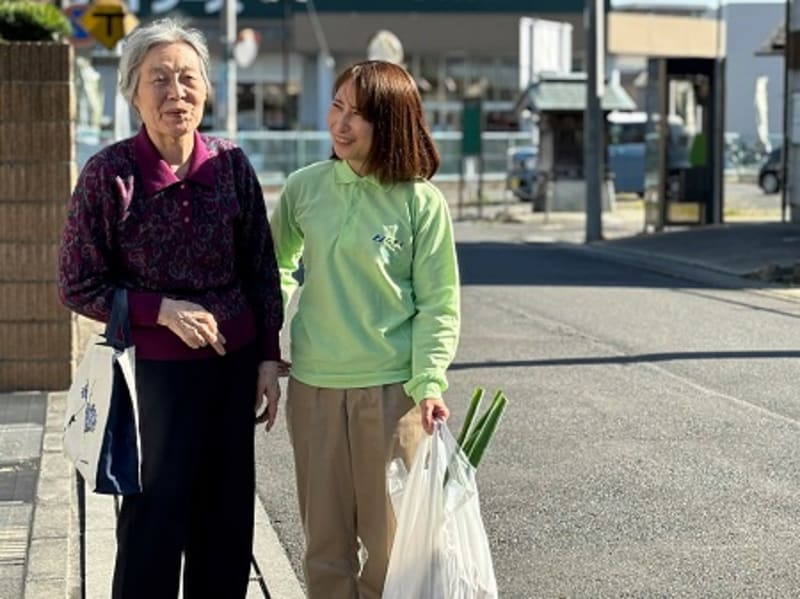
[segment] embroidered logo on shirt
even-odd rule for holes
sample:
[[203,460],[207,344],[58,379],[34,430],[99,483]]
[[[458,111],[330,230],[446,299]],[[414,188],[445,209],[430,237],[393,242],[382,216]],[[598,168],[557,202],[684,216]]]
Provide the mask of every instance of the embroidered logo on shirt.
[[372,241],[381,244],[394,251],[400,251],[403,247],[403,242],[396,237],[398,227],[395,225],[390,225],[388,226],[384,225],[382,233],[377,233],[372,237]]
[[372,237],[372,241],[383,244],[393,250],[398,251],[403,248],[403,242],[395,238],[380,234],[377,234]]

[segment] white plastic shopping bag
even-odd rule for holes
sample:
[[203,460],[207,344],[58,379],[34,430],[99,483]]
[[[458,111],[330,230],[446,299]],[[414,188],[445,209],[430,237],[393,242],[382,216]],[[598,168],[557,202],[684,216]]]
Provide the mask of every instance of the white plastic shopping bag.
[[434,434],[424,439],[420,445],[410,472],[404,479],[404,469],[395,464],[389,467],[388,483],[393,504],[398,505],[396,532],[382,599],[497,599],[498,594],[489,545],[482,520],[474,469],[444,423],[437,422]]
[[64,450],[91,490],[98,493],[126,495],[141,492],[141,450],[139,433],[138,408],[135,380],[135,349],[130,344],[130,335],[127,320],[127,297],[123,290],[115,294],[113,311],[105,335],[92,338],[76,372],[67,396],[63,442]]

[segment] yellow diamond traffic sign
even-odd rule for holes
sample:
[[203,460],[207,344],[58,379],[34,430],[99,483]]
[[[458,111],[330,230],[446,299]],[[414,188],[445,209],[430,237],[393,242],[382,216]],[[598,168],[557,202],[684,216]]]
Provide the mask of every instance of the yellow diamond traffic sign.
[[122,0],[94,0],[81,18],[80,22],[84,29],[92,35],[96,40],[109,49],[113,49],[116,44],[136,27],[139,23],[138,19],[128,11],[127,7]]

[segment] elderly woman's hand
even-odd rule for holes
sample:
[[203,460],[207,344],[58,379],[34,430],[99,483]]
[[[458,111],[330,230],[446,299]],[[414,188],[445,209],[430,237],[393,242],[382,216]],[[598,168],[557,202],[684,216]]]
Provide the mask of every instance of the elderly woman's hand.
[[194,349],[200,348],[209,345],[220,355],[225,355],[224,345],[226,341],[223,335],[218,331],[217,322],[213,315],[200,305],[186,301],[164,298],[161,303],[157,323],[166,326],[182,340],[185,344]]
[[[266,422],[265,427],[266,431],[270,431],[276,420],[278,411],[278,406],[281,394],[279,382],[279,374],[281,370],[285,370],[287,363],[282,361],[264,361],[259,364],[258,372],[257,393],[255,409],[256,413],[256,423]],[[262,409],[265,396],[267,400],[267,406]]]

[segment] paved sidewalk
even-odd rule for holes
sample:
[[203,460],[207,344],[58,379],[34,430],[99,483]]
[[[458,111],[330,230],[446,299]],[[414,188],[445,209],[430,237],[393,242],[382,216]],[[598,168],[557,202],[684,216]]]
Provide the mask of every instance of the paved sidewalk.
[[585,214],[576,212],[532,213],[528,204],[512,203],[485,207],[483,213],[495,223],[488,228],[470,220],[475,211],[466,211],[467,218],[456,222],[456,239],[462,242],[479,241],[504,241],[528,243],[565,243],[618,260],[635,264],[639,266],[696,280],[734,287],[757,289],[790,298],[800,297],[800,225],[773,221],[743,221],[703,227],[672,227],[661,233],[645,233],[643,210],[620,203],[616,211],[603,213],[603,240],[585,244]]
[[71,475],[69,465],[61,455],[61,435],[64,394],[28,393],[0,394],[0,444],[2,459],[0,470],[0,514],[2,529],[0,540],[0,595],[9,599],[19,597],[78,597],[72,590],[79,584],[72,565],[77,564],[69,540],[72,530],[70,495]]
[[[115,551],[115,501],[113,497],[86,493],[85,554],[82,556],[76,481],[71,464],[63,457],[61,441],[66,392],[54,393],[18,393],[0,394],[0,549],[0,597],[11,599],[52,599],[56,597],[71,599],[108,599]],[[264,510],[257,497],[255,513],[254,560],[247,598],[301,599],[304,594]],[[81,572],[82,561],[85,565],[85,585],[82,589]]]
[[761,223],[736,223],[629,237],[611,240],[604,243],[605,247],[636,254],[655,261],[671,260],[680,261],[710,270],[758,280],[766,280],[779,269],[793,269],[800,261],[800,225],[776,222]]
[[[62,456],[61,439],[65,393],[0,393],[0,597],[11,599],[81,598],[81,555],[75,481],[70,464]],[[777,284],[773,280],[777,273],[794,271],[800,261],[800,225],[776,223],[744,223],[713,227],[688,228],[655,234],[643,234],[643,216],[637,211],[620,209],[603,217],[605,241],[584,245],[584,215],[574,213],[532,214],[527,204],[514,204],[487,207],[483,216],[496,219],[491,223],[466,219],[455,222],[457,242],[484,241],[527,243],[554,242],[572,244],[584,251],[598,252],[610,259],[633,262],[642,267],[686,277],[777,294],[788,299],[800,300],[800,285]],[[254,551],[255,563],[248,597],[302,598],[302,589],[261,505],[257,500]],[[114,499],[88,493],[87,499],[86,560],[86,597],[107,599],[114,553]]]

